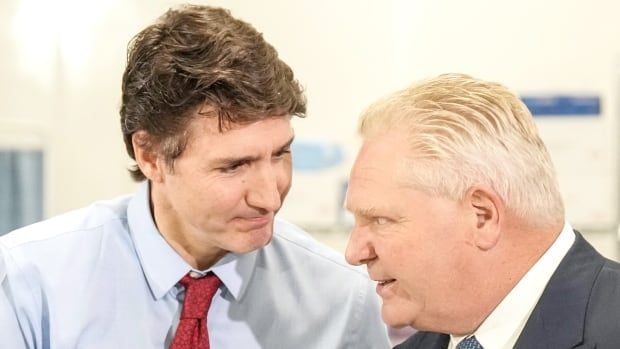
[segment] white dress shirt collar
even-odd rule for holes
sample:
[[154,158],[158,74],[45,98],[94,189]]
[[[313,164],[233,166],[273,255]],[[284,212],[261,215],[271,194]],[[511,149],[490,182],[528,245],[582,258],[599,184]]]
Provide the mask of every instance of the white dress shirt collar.
[[[494,349],[513,348],[528,319],[542,294],[549,280],[572,245],[575,239],[575,235],[570,225],[567,221],[557,239],[483,322],[474,334],[484,349]],[[472,335],[465,336],[451,336],[449,348],[453,349],[462,340]]]

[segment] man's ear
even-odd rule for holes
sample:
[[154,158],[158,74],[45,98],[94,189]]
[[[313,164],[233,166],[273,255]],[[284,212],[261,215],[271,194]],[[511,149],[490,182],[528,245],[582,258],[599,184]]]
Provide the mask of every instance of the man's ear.
[[482,250],[488,250],[494,247],[499,240],[501,233],[501,224],[504,217],[505,210],[503,202],[497,193],[489,187],[480,185],[474,185],[466,193],[463,203],[467,206],[467,210],[471,213],[471,217],[473,236],[473,244]]
[[143,174],[150,180],[154,182],[161,182],[164,178],[163,174],[165,169],[162,161],[160,161],[157,151],[154,148],[152,137],[144,130],[138,130],[132,136],[132,143],[136,162]]

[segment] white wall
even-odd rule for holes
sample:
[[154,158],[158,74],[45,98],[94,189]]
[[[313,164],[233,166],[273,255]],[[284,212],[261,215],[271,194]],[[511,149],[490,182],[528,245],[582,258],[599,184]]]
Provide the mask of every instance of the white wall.
[[[309,118],[295,122],[297,137],[319,137],[342,141],[350,157],[338,171],[344,178],[357,146],[355,131],[356,118],[365,106],[378,97],[423,78],[446,72],[463,72],[504,83],[519,92],[587,92],[600,95],[603,102],[600,135],[571,134],[571,138],[587,142],[590,137],[604,138],[600,160],[610,164],[608,179],[598,182],[610,187],[603,203],[617,205],[617,182],[609,178],[616,173],[617,96],[620,85],[620,25],[617,19],[620,3],[614,0],[568,1],[552,0],[490,1],[404,0],[400,1],[312,0],[301,1],[271,0],[255,1],[230,0],[201,2],[230,8],[234,14],[254,24],[277,49],[294,70],[307,91],[309,102]],[[20,9],[53,2],[44,0],[2,0],[0,6],[0,145],[43,146],[48,153],[45,214],[51,215],[84,205],[94,200],[132,191],[134,187],[125,170],[128,164],[119,130],[118,113],[121,79],[127,42],[136,32],[176,2],[141,0],[92,1],[55,0],[56,7],[43,7],[43,16],[32,12],[23,18],[30,19],[18,34],[12,29]],[[35,29],[36,34],[62,40],[62,45],[48,49],[39,41],[39,50],[24,54],[24,47],[31,41],[26,33],[43,24],[43,28]],[[564,182],[564,186],[586,186],[598,181],[586,178],[584,183]],[[67,49],[81,54],[70,59],[62,58]],[[298,198],[292,197],[287,205],[304,205]]]

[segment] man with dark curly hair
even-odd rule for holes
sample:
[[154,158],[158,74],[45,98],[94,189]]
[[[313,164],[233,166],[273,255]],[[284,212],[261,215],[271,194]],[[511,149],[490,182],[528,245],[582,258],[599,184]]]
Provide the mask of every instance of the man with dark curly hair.
[[130,170],[133,179],[142,182],[136,195],[102,202],[12,232],[0,238],[0,311],[10,322],[0,337],[0,347],[55,348],[385,348],[389,346],[372,285],[366,274],[347,265],[342,257],[319,244],[296,226],[275,218],[291,185],[291,146],[294,136],[290,117],[305,115],[305,97],[290,68],[279,58],[275,49],[250,25],[231,16],[226,9],[189,5],[167,11],[157,22],[143,30],[131,41],[122,86],[121,126],[128,154],[137,164]]

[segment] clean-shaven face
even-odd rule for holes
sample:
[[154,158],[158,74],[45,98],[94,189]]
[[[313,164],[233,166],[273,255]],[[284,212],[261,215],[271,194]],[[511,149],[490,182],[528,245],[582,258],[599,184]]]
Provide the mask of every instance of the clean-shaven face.
[[404,158],[409,152],[406,132],[394,130],[365,140],[351,172],[346,204],[346,208],[354,214],[355,223],[346,251],[347,262],[356,265],[366,264],[370,277],[377,282],[376,291],[383,300],[382,315],[385,322],[392,326],[411,325],[419,329],[433,328],[436,321],[443,321],[451,314],[451,303],[462,301],[458,298],[459,288],[466,287],[466,280],[462,280],[460,272],[466,264],[462,252],[463,211],[458,202],[441,197],[433,196],[414,188],[407,177],[407,171],[414,170],[415,162],[404,163]]
[[185,150],[175,161],[173,171],[167,171],[161,187],[163,212],[181,234],[191,235],[221,251],[243,253],[257,249],[267,244],[272,237],[274,216],[279,210],[291,184],[291,169],[292,163],[290,148],[294,136],[289,115],[265,119],[247,124],[235,124],[221,133],[218,128],[218,119],[211,117],[199,117],[193,120],[189,127],[191,136]]

